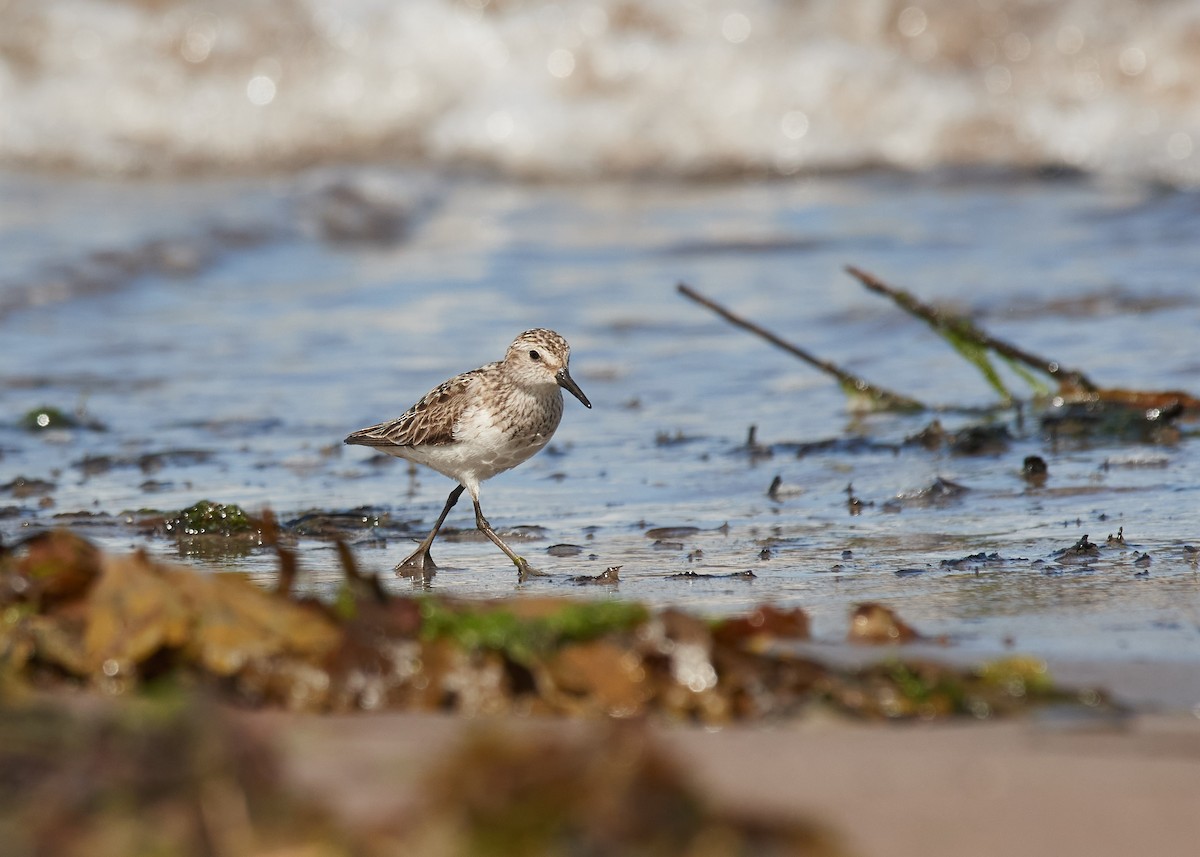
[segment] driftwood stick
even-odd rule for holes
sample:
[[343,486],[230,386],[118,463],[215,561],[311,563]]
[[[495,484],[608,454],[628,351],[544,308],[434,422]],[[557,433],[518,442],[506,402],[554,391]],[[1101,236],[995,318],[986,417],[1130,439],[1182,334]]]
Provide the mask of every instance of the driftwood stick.
[[1094,391],[1098,388],[1080,371],[1064,367],[1056,361],[1048,360],[990,335],[965,318],[945,314],[919,300],[909,292],[889,285],[873,275],[854,266],[846,266],[845,271],[860,281],[867,289],[886,296],[907,312],[924,320],[936,330],[949,332],[970,340],[979,346],[1051,377],[1067,388]]
[[829,361],[824,360],[752,322],[737,315],[725,307],[697,292],[685,283],[678,283],[677,290],[684,296],[716,313],[731,323],[752,333],[836,379],[846,392],[870,398],[877,407],[895,410],[925,410],[926,406],[919,401],[885,389],[847,371]]

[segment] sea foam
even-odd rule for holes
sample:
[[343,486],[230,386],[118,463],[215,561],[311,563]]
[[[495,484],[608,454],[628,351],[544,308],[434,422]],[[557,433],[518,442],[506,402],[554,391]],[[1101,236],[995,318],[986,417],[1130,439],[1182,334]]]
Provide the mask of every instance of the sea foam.
[[882,166],[912,170],[964,165],[1020,169],[1067,168],[1189,187],[1200,179],[1200,3],[1139,3],[1132,0],[852,2],[832,0],[596,0],[547,4],[506,0],[344,0],[340,3],[294,0],[179,2],[92,0],[9,0],[0,12],[0,166],[105,173],[262,172],[349,161],[410,162],[450,169],[473,168],[524,178],[588,180],[618,176],[702,177],[787,175]]

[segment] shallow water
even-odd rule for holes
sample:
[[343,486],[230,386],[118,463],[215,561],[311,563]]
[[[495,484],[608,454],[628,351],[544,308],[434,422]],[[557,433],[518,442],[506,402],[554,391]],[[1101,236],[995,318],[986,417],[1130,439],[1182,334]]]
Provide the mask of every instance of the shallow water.
[[[951,431],[978,420],[997,395],[938,337],[841,271],[849,263],[969,314],[992,333],[1087,372],[1106,386],[1196,390],[1200,205],[1195,194],[1113,182],[945,172],[918,176],[878,173],[768,182],[538,185],[368,168],[318,171],[288,179],[124,183],[0,177],[0,248],[6,261],[0,291],[0,486],[22,476],[55,485],[26,497],[0,494],[0,533],[6,542],[64,521],[114,550],[138,546],[268,578],[276,560],[267,548],[206,551],[146,530],[128,510],[178,510],[202,499],[273,509],[286,524],[313,510],[368,509],[385,523],[351,532],[359,563],[405,590],[389,571],[438,513],[451,483],[340,443],[349,431],[399,414],[440,379],[499,357],[514,334],[530,326],[553,326],[573,343],[572,373],[595,405],[589,412],[571,400],[550,450],[484,486],[483,506],[496,528],[542,527],[518,548],[552,576],[519,583],[504,556],[472,532],[469,506],[456,509],[448,526],[469,531],[438,543],[432,590],[471,596],[526,592],[629,598],[724,613],[766,600],[810,610],[819,639],[840,639],[853,603],[882,600],[923,631],[984,652],[1012,647],[1055,655],[1196,660],[1200,655],[1200,581],[1194,552],[1200,461],[1188,424],[1180,441],[1162,446],[1113,438],[1051,443],[1033,413],[997,415],[1015,437],[1002,453],[967,456],[902,444],[936,417]],[[855,416],[829,379],[677,295],[680,280],[816,353],[889,388],[952,409],[938,414]],[[13,426],[25,412],[46,404],[83,412],[106,427],[29,433]],[[339,562],[329,540],[299,537],[301,563],[316,588],[334,586]],[[1089,563],[1057,562],[1054,554],[1088,534],[1102,553]],[[1050,480],[1036,488],[1020,477],[1023,458],[1036,454],[1048,461]],[[940,477],[970,490],[940,503],[917,496]],[[568,581],[621,565],[616,589]],[[671,579],[670,573],[726,574],[751,570],[756,577]],[[775,501],[766,492],[777,474],[791,490]],[[580,545],[578,555],[548,555],[554,544]],[[695,528],[656,539],[645,533],[659,527]],[[1123,527],[1126,546],[1105,547],[1105,537]],[[982,551],[1000,559],[941,565]],[[767,455],[745,447],[750,425]],[[847,485],[867,506],[851,515]]]

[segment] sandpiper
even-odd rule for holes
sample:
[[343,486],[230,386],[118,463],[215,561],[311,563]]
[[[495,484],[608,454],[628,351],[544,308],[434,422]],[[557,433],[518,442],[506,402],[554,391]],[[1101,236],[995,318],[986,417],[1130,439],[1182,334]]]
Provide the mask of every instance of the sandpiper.
[[563,337],[550,329],[536,328],[521,333],[508,348],[504,359],[459,375],[439,385],[398,418],[354,432],[345,439],[345,443],[367,446],[429,467],[459,483],[450,494],[434,526],[415,551],[395,568],[400,576],[419,576],[437,569],[429,550],[446,518],[465,488],[473,500],[477,527],[514,562],[521,576],[531,573],[530,565],[497,535],[483,515],[479,500],[480,483],[529,459],[546,445],[561,421],[564,388],[590,409],[590,402],[568,373],[570,347]]

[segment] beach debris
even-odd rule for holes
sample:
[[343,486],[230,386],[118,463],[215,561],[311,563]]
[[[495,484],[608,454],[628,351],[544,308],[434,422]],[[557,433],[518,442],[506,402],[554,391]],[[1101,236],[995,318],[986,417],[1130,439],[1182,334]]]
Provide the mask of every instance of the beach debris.
[[579,545],[564,543],[560,543],[546,547],[546,553],[551,556],[562,557],[576,556],[582,553],[584,548]]
[[1089,534],[1085,534],[1072,545],[1054,552],[1052,557],[1059,562],[1070,563],[1086,563],[1100,556],[1100,548],[1089,540]]
[[225,536],[248,533],[258,529],[259,523],[255,521],[241,508],[234,504],[222,504],[203,499],[163,522],[166,533],[181,536],[197,536],[212,535]]
[[262,519],[251,515],[235,504],[226,504],[202,500],[185,509],[163,515],[139,514],[141,525],[175,540],[181,552],[214,559],[248,555],[264,544]]
[[692,571],[690,570],[666,575],[664,579],[675,580],[728,579],[750,581],[757,577],[753,571],[748,569],[740,572],[718,573],[705,573]]
[[902,508],[937,508],[950,505],[962,499],[972,489],[938,475],[931,484],[915,491],[902,493],[889,502],[897,505],[896,511]]
[[676,430],[675,432],[663,431],[656,432],[655,439],[656,446],[663,447],[669,447],[685,445],[701,440],[701,436],[687,435],[680,430]]
[[905,446],[918,446],[931,451],[935,451],[944,447],[949,441],[951,435],[944,427],[940,419],[935,418],[918,432],[905,438],[903,442]]
[[945,448],[958,455],[994,455],[1002,453],[1011,445],[1012,437],[1007,425],[992,422],[970,425],[953,432],[947,431],[939,419],[935,419],[919,432],[905,439],[904,446],[919,446],[932,451]]
[[766,492],[767,496],[772,500],[777,502],[781,502],[786,499],[802,495],[805,491],[804,487],[798,484],[784,482],[781,474],[777,474],[772,480]]
[[997,455],[1007,451],[1013,439],[1007,425],[998,423],[969,425],[951,435],[948,441],[949,448],[954,454],[975,456],[984,455]]
[[[1178,436],[1163,430],[1181,416],[1200,417],[1200,399],[1184,391],[1153,391],[1105,388],[1097,384],[1079,369],[1069,368],[991,335],[963,316],[943,311],[922,302],[909,292],[890,285],[874,275],[853,266],[844,269],[870,291],[886,296],[908,313],[924,321],[966,359],[975,366],[1007,405],[1016,401],[988,356],[995,355],[1033,389],[1036,398],[1048,399],[1051,407],[1043,417],[1043,424],[1057,434],[1099,434],[1121,436],[1131,435],[1158,442],[1169,442]],[[1035,376],[1044,375],[1058,386],[1053,392]]]
[[759,443],[757,435],[757,426],[752,424],[748,429],[746,442],[742,450],[747,453],[752,461],[769,458],[773,456],[773,451],[770,446],[765,446]]
[[[1136,402],[1104,398],[1098,392],[1079,396],[1054,396],[1042,411],[1041,424],[1051,440],[1056,441],[1102,436],[1134,442],[1161,444],[1177,443],[1182,434],[1176,422],[1185,414],[1184,404],[1176,398],[1159,406],[1144,407]],[[1193,409],[1193,415],[1200,413]]]
[[876,603],[866,603],[855,606],[851,613],[849,630],[847,636],[847,642],[872,644],[905,643],[920,639],[921,635],[911,626],[902,620],[894,610]]
[[596,575],[582,575],[569,578],[569,582],[579,585],[615,585],[619,583],[619,573],[621,566],[612,566],[607,568],[602,572]]
[[847,507],[851,516],[856,516],[861,515],[862,511],[866,508],[874,505],[873,502],[865,502],[856,495],[853,488],[852,483],[848,483],[845,492],[847,495]]
[[[742,615],[712,621],[674,609],[653,610],[637,602],[526,596],[488,601],[390,594],[375,576],[359,572],[345,543],[338,543],[345,578],[335,596],[320,601],[299,594],[286,578],[297,573],[288,549],[279,545],[273,515],[263,518],[264,539],[280,553],[281,583],[268,591],[239,575],[205,572],[160,561],[143,553],[110,556],[68,530],[47,531],[0,553],[0,687],[83,685],[109,695],[130,695],[167,678],[212,687],[221,697],[245,705],[327,713],[390,709],[458,712],[473,715],[512,713],[570,716],[652,717],[709,724],[796,717],[818,706],[852,717],[915,717],[1017,713],[1044,702],[1110,706],[1101,694],[1083,696],[1045,684],[1043,692],[1014,697],[973,670],[924,663],[846,668],[817,661],[792,645],[810,635],[805,612],[763,604]],[[892,629],[874,633],[890,639],[905,639],[912,629],[893,619]],[[731,579],[690,573],[684,579]],[[753,580],[753,572],[740,572],[731,578]],[[887,608],[873,609],[876,625]]]
[[417,520],[396,521],[389,512],[363,506],[347,510],[334,511],[318,509],[309,510],[286,522],[285,528],[290,534],[310,538],[331,540],[369,538],[379,538],[387,536],[402,537],[414,535],[414,527],[421,522]]
[[1034,487],[1039,487],[1045,484],[1048,478],[1048,466],[1045,460],[1041,456],[1031,455],[1023,459],[1021,474],[1028,484]]
[[731,323],[754,334],[834,378],[849,399],[852,408],[865,411],[919,411],[927,409],[924,404],[914,399],[888,390],[813,354],[755,323],[745,319],[684,283],[678,283],[677,292],[712,311]]
[[806,613],[800,608],[786,609],[763,603],[742,615],[724,619],[715,624],[712,631],[714,639],[720,643],[734,645],[749,651],[763,651],[777,640],[806,640],[810,638],[810,622]]
[[646,530],[645,537],[655,540],[651,548],[656,550],[669,551],[676,551],[683,550],[685,546],[684,539],[689,539],[704,533],[714,533],[728,535],[730,525],[726,522],[720,526],[705,530],[695,526],[671,526],[657,527]]
[[698,534],[702,532],[701,528],[694,526],[669,526],[663,527],[651,528],[645,532],[645,536],[657,541],[662,540],[671,540],[690,537]]
[[1058,362],[1045,359],[989,335],[965,317],[944,311],[923,302],[907,291],[891,286],[868,272],[853,266],[846,266],[844,270],[857,279],[869,290],[887,297],[908,313],[924,321],[966,359],[978,369],[992,387],[1007,401],[1014,399],[988,358],[988,353],[994,353],[1006,362],[1021,377],[1036,388],[1037,382],[1023,367],[1028,367],[1078,389],[1095,390],[1095,386],[1082,372],[1061,366]]
[[331,653],[339,638],[335,624],[312,607],[270,595],[236,574],[199,574],[188,568],[157,563],[142,552],[126,555],[106,555],[68,530],[53,530],[28,539],[19,553],[0,559],[0,607],[25,607],[25,612],[5,627],[0,643],[0,672],[31,670],[44,675],[46,670],[71,676],[109,693],[121,693],[174,667],[231,682],[231,688],[256,686],[266,674],[290,673],[296,678],[287,692],[298,701],[304,693],[321,693],[317,676],[300,668]]
[[84,429],[94,431],[106,431],[106,426],[99,421],[91,418],[80,408],[72,415],[55,406],[43,405],[26,411],[18,422],[18,427],[30,432],[39,432],[60,429]]
[[[844,269],[870,291],[887,297],[903,310],[924,321],[979,372],[1000,397],[999,409],[1017,407],[1022,403],[1008,387],[991,359],[996,357],[1033,390],[1035,402],[1045,402],[1042,425],[1053,438],[1097,435],[1122,437],[1156,443],[1172,443],[1181,436],[1174,424],[1178,418],[1200,418],[1200,399],[1184,391],[1150,391],[1100,387],[1081,370],[1067,367],[991,335],[963,315],[941,310],[853,265]],[[834,378],[849,398],[851,410],[912,412],[931,409],[926,403],[870,382],[750,321],[684,283],[677,284],[678,293]],[[950,437],[935,420],[926,431],[910,440],[934,448],[947,443],[957,454],[974,455],[1003,453],[1011,439],[1006,426],[992,423],[969,427]]]
[[26,499],[30,497],[47,496],[53,493],[58,488],[56,484],[47,480],[19,476],[0,486],[0,493],[7,493],[18,499]]
[[984,567],[999,567],[1015,562],[1024,562],[1028,560],[1011,560],[1003,557],[997,552],[987,553],[981,552],[954,559],[942,560],[939,567],[952,570],[971,569],[977,570]]

